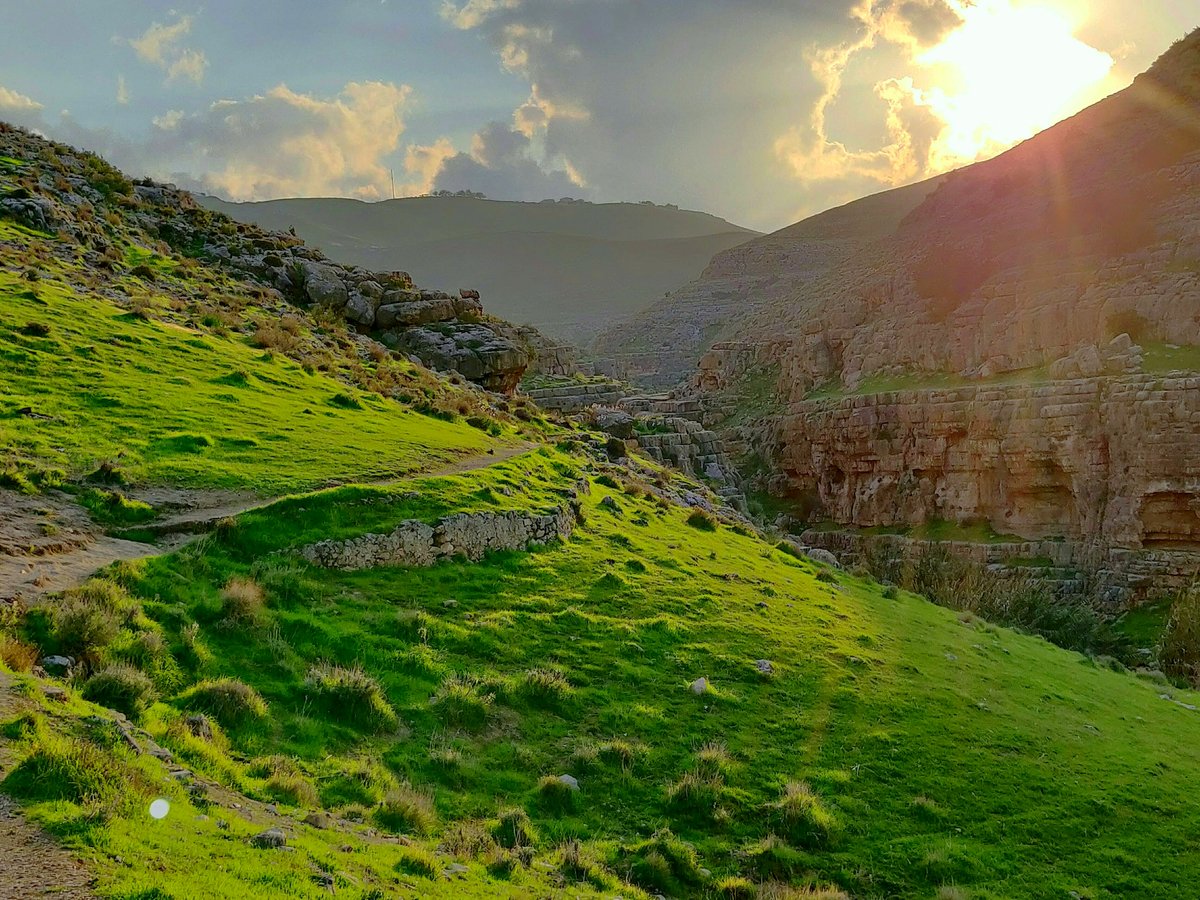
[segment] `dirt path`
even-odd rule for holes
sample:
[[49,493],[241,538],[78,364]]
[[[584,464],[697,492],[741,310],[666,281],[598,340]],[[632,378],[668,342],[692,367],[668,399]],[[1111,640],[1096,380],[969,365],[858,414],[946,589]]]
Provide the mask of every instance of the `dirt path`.
[[[40,897],[54,897],[63,900],[92,900],[93,879],[85,865],[61,847],[57,842],[21,816],[15,802],[0,793],[0,900],[28,900]],[[0,673],[0,720],[18,712],[18,702],[15,697],[10,677]],[[0,780],[12,763],[4,742],[0,742]]]
[[[0,600],[20,597],[27,599],[76,587],[100,569],[114,562],[152,557],[177,548],[194,536],[204,533],[220,520],[271,504],[280,498],[227,491],[186,491],[169,488],[152,488],[130,494],[157,507],[176,507],[174,511],[151,523],[149,528],[165,539],[157,545],[106,537],[94,527],[80,508],[62,498],[28,497],[0,490]],[[524,443],[465,458],[431,470],[371,483],[388,486],[417,478],[459,474],[495,465],[533,449],[537,445]]]

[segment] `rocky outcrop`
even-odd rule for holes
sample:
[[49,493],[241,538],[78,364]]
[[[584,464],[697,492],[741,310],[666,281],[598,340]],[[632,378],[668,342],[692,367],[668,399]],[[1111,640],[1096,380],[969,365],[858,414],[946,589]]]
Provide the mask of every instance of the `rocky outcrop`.
[[[343,317],[352,329],[414,356],[429,368],[456,372],[491,391],[512,392],[534,358],[532,343],[551,344],[529,328],[519,329],[484,315],[477,290],[462,290],[456,293],[418,289],[405,272],[381,272],[335,263],[294,236],[239,223],[199,206],[191,194],[168,184],[131,180],[98,158],[0,123],[0,155],[18,162],[5,167],[5,178],[0,190],[0,215],[24,226],[75,242],[88,268],[115,274],[126,270],[128,244],[150,254],[171,253],[226,268],[260,295],[259,308],[286,314],[287,304],[318,308],[328,315]],[[153,268],[132,266],[129,274],[154,281]],[[171,286],[161,279],[157,287],[167,292]]]
[[546,512],[483,512],[454,514],[441,519],[432,525],[416,520],[404,521],[388,534],[367,534],[345,541],[323,541],[304,547],[301,553],[309,562],[322,567],[344,570],[358,570],[384,566],[429,567],[444,559],[461,556],[473,561],[481,560],[487,553],[500,550],[521,550],[569,538],[576,522],[576,510],[570,503]]
[[685,473],[711,482],[717,494],[737,509],[744,511],[745,503],[740,487],[741,481],[736,469],[725,452],[722,438],[693,420],[666,416],[647,416],[639,418],[634,439],[637,447],[647,456],[665,465],[670,465]]
[[633,319],[604,331],[594,343],[597,370],[616,375],[649,390],[666,390],[689,378],[702,355],[717,342],[735,337],[754,312],[796,296],[857,251],[893,230],[941,181],[936,179],[859,200],[717,254],[699,278],[671,293]]

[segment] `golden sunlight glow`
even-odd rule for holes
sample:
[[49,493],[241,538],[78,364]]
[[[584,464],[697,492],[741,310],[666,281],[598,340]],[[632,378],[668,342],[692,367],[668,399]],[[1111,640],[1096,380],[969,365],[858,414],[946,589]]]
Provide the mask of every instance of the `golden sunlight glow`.
[[1111,56],[1075,38],[1072,23],[1061,10],[1035,5],[1020,6],[1010,0],[986,0],[972,4],[956,4],[963,23],[932,48],[917,57],[916,62],[927,69],[942,86],[924,90],[913,88],[915,102],[930,109],[947,125],[934,150],[944,159],[930,161],[937,168],[995,153],[1049,126],[1097,96],[1086,96],[1106,78],[1115,63]]

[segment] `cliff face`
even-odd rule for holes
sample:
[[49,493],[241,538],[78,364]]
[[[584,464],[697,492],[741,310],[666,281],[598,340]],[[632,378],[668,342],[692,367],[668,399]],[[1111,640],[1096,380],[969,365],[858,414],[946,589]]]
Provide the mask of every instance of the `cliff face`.
[[935,519],[989,523],[996,532],[1032,539],[1053,537],[1134,548],[1200,548],[1200,378],[1133,375],[1026,385],[893,392],[805,403],[775,420],[770,434],[779,471],[775,489],[790,496],[810,495],[830,519],[862,526],[917,524]]

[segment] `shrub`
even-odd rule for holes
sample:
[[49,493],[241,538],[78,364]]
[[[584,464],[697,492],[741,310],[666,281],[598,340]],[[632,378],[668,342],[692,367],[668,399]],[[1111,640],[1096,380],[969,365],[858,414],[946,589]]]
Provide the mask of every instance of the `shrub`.
[[268,778],[265,788],[267,793],[274,799],[282,803],[297,807],[315,807],[319,805],[319,799],[316,790],[312,784],[301,775],[285,773],[275,773]]
[[477,859],[492,850],[496,849],[497,845],[486,822],[476,819],[467,819],[453,823],[445,829],[441,836],[439,851],[461,859]]
[[346,668],[323,663],[310,669],[305,686],[331,717],[363,727],[381,731],[395,729],[399,723],[398,717],[386,698],[377,680],[358,667]]
[[624,864],[627,880],[646,890],[676,896],[693,896],[697,892],[691,889],[703,883],[704,879],[694,847],[678,838],[668,829],[662,829],[643,842],[632,847],[622,848],[620,855]]
[[495,699],[494,694],[484,693],[476,682],[463,676],[451,676],[442,685],[432,701],[448,725],[472,729],[478,729],[485,725],[489,716]]
[[240,625],[250,625],[259,623],[266,607],[262,590],[251,578],[235,577],[228,581],[221,593],[221,611],[227,622]]
[[336,760],[333,773],[319,779],[321,797],[323,806],[332,807],[351,803],[372,806],[378,804],[388,792],[396,786],[396,779],[387,769],[377,763],[361,760]]
[[763,840],[742,851],[741,855],[745,863],[745,867],[761,878],[768,878],[790,880],[808,868],[810,859],[808,855],[791,847],[785,842],[774,834],[768,834]]
[[497,847],[484,854],[484,866],[493,877],[502,878],[509,878],[521,862],[520,854]]
[[698,509],[692,512],[686,520],[686,524],[701,531],[712,532],[716,531],[718,523],[715,517],[711,513]]
[[300,333],[299,322],[293,317],[287,316],[280,320],[268,320],[258,324],[252,340],[256,347],[280,352],[286,354],[293,352],[300,346]]
[[832,572],[826,569],[823,569],[815,575],[817,581],[820,582],[830,584],[837,584],[838,582],[837,576]]
[[570,695],[572,689],[564,674],[556,669],[530,669],[523,675],[519,687],[520,693],[531,703],[541,706],[558,706]]
[[441,871],[441,867],[437,858],[432,852],[423,848],[410,846],[401,849],[400,858],[395,867],[397,871],[410,875],[431,879],[437,878]]
[[209,713],[225,727],[233,727],[266,717],[268,712],[267,704],[256,690],[243,682],[232,677],[202,681],[183,693],[178,700],[184,708]]
[[11,671],[21,673],[28,673],[37,662],[39,657],[38,648],[11,637],[0,634],[0,662]]
[[408,784],[404,784],[388,792],[381,804],[374,812],[374,818],[379,827],[395,833],[410,832],[422,835],[430,834],[437,825],[437,818],[432,795],[418,791]]
[[82,694],[85,699],[116,710],[133,719],[138,719],[153,702],[155,694],[153,683],[144,673],[128,665],[114,664],[94,673],[84,685]]
[[510,807],[501,810],[498,816],[498,820],[492,831],[492,835],[500,846],[507,849],[536,846],[537,840],[537,835],[530,819],[525,810],[519,807]]
[[851,900],[850,895],[835,887],[807,886],[798,887],[778,882],[769,882],[760,886],[758,896],[759,900]]
[[933,543],[924,546],[914,558],[897,562],[885,553],[866,553],[866,561],[879,581],[898,581],[905,590],[922,595],[933,603],[955,610],[970,612],[989,622],[1010,627],[1041,636],[1061,647],[1095,655],[1104,654],[1127,660],[1134,655],[1129,639],[1119,634],[1093,609],[1082,601],[1057,597],[1045,581],[1033,577],[991,572],[983,565],[955,556],[945,544]]
[[124,617],[123,612],[124,598],[120,596],[120,589],[108,582],[93,582],[69,593],[53,608],[51,634],[58,648],[68,655],[85,658],[94,658],[118,637]]
[[912,800],[912,807],[915,813],[922,818],[929,820],[936,820],[943,817],[943,812],[941,808],[933,799],[923,795],[919,795]]
[[1162,670],[1170,676],[1187,679],[1193,684],[1200,684],[1200,590],[1194,587],[1181,593],[1173,602],[1167,624],[1162,636],[1158,654]]
[[81,804],[98,804],[118,806],[125,800],[144,791],[143,780],[115,756],[91,743],[79,739],[54,735],[46,735],[39,738],[28,754],[18,762],[1,783],[5,792],[19,799],[35,801],[49,801],[64,800]]
[[804,782],[789,782],[784,787],[779,800],[770,805],[770,811],[779,828],[800,846],[815,847],[827,845],[836,837],[840,829],[837,819],[822,803],[819,797]]

